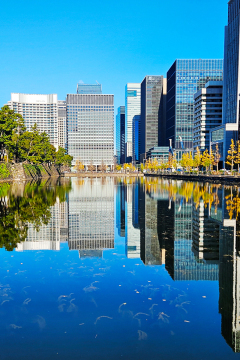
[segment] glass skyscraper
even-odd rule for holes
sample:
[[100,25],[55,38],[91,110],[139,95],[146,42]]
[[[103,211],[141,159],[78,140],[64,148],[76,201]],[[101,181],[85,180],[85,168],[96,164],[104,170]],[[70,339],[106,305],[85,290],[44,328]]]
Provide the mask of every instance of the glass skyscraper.
[[68,94],[66,103],[67,105],[67,117],[68,139],[68,154],[73,156],[73,165],[78,160],[82,162],[84,166],[93,165],[97,168],[103,164],[113,167],[114,163],[114,95],[88,94]]
[[132,130],[133,120],[134,116],[139,115],[140,115],[141,111],[141,105],[140,107],[141,99],[141,84],[139,83],[129,83],[126,85],[125,92],[125,145],[126,147],[125,152],[126,162],[131,162],[132,160],[133,153],[132,148],[132,135],[133,137]]
[[117,163],[119,164],[123,164],[125,160],[125,106],[121,106],[118,108],[118,112],[116,116],[116,149]]
[[102,85],[100,84],[90,84],[78,83],[77,86],[77,94],[102,94]]
[[140,128],[140,120],[141,116],[140,115],[136,115],[133,119],[133,126],[132,135],[133,133],[132,142],[132,153],[133,151],[132,161],[134,164],[138,164],[140,159],[139,154],[139,146]]
[[166,135],[167,145],[169,144],[169,140],[172,139],[173,147],[177,149],[185,148],[186,149],[193,149],[193,136],[194,114],[194,94],[199,90],[204,87],[207,82],[212,81],[222,81],[223,77],[223,60],[210,59],[208,60],[202,59],[176,60],[167,73],[167,104],[166,127]]
[[141,84],[141,114],[139,148],[140,157],[142,162],[146,158],[146,154],[149,149],[162,145],[165,141],[165,111],[166,89],[166,81],[163,76],[146,76]]

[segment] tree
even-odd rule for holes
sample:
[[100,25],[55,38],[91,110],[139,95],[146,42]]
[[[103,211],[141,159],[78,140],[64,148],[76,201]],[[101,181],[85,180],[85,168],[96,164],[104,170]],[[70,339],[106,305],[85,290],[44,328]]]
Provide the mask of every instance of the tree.
[[116,169],[117,171],[121,171],[122,170],[122,166],[120,165],[116,165]]
[[196,152],[195,154],[193,164],[194,162],[194,167],[198,168],[197,169],[198,174],[199,172],[199,168],[201,164],[201,162],[202,156],[200,151],[198,147],[197,146]]
[[80,160],[76,160],[76,165],[75,163],[74,169],[75,171],[80,172],[84,171],[84,166]]
[[[58,151],[56,153],[56,157],[55,164],[58,166],[65,166],[71,168],[71,164],[72,164],[73,157],[67,154],[65,149],[61,147],[59,147]],[[81,164],[83,167],[84,170],[84,166]]]
[[228,154],[226,160],[226,164],[230,165],[231,167],[231,173],[233,172],[233,168],[234,166],[236,153],[237,153],[233,139],[231,141],[230,149],[228,150]]
[[238,166],[238,175],[239,173],[240,158],[240,142],[238,139],[237,143],[237,147],[236,151],[235,162]]
[[205,167],[206,171],[208,171],[208,170],[211,165],[213,161],[212,157],[209,153],[207,149],[206,149],[203,154],[202,157],[202,166]]
[[96,168],[95,165],[94,167],[92,160],[88,166],[88,171],[92,172],[97,169]]
[[7,106],[3,106],[0,111],[0,152],[1,152],[0,156],[0,160],[4,160],[4,153],[6,153],[11,161],[13,159],[17,161],[18,159],[18,141],[20,136],[26,129],[24,125],[24,120],[21,115],[16,113]]
[[107,170],[107,166],[104,162],[103,159],[99,168],[101,172],[106,172]]
[[[219,152],[219,149],[218,144],[216,144],[214,156],[214,164],[217,168],[217,174],[218,172],[219,163],[221,156]],[[240,161],[240,158],[239,159]]]

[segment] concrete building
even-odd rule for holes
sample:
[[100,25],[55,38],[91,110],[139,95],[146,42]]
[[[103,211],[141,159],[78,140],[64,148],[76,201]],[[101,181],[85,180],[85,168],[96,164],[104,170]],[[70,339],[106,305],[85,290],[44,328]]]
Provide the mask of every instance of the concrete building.
[[141,163],[146,157],[146,153],[152,148],[160,146],[165,145],[165,134],[166,112],[166,93],[167,95],[166,80],[163,76],[146,76],[141,84],[141,111],[140,132],[139,147],[140,159]]
[[141,112],[141,84],[139,83],[128,83],[125,88],[125,162],[132,162],[133,151],[132,146],[132,141],[133,135],[132,131],[133,121],[134,117],[138,115],[139,116]]
[[96,169],[103,163],[109,167],[114,167],[114,95],[88,94],[68,94],[66,102],[67,108],[68,149],[68,154],[73,156],[73,164],[75,164],[77,160],[81,161],[86,167],[89,165],[94,165]]
[[117,163],[119,164],[123,164],[125,160],[125,106],[121,106],[118,108],[118,112],[116,116],[116,141],[115,139],[116,149]]
[[67,129],[66,110],[66,101],[63,101],[59,100],[58,103],[58,146],[63,148],[67,150]]
[[223,86],[223,82],[219,81],[210,81],[200,90],[194,95],[194,116],[193,139],[193,148],[195,152],[198,147],[201,152],[204,152],[207,148],[210,153],[210,131],[218,126],[222,125],[222,102]]
[[51,144],[58,150],[58,103],[57,94],[41,95],[43,94],[33,94],[11,93],[11,101],[8,102],[8,106],[17,113],[21,114],[25,121],[25,125],[28,131],[31,131],[32,125],[33,127],[35,123],[40,131],[41,132],[46,132],[49,136]]
[[177,150],[186,151],[186,149],[193,150],[193,137],[194,115],[194,94],[199,90],[203,88],[208,81],[222,81],[223,77],[223,60],[219,60],[211,59],[207,60],[199,59],[188,59],[176,60],[167,73],[167,100],[166,131],[167,147],[169,144],[169,140],[172,139],[172,146]]

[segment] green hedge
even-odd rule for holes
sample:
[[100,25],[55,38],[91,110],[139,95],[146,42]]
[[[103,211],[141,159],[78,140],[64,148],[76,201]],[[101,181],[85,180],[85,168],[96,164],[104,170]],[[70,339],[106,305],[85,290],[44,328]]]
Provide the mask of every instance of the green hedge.
[[6,164],[2,163],[1,165],[0,163],[0,179],[5,179],[9,177],[10,176],[10,172]]

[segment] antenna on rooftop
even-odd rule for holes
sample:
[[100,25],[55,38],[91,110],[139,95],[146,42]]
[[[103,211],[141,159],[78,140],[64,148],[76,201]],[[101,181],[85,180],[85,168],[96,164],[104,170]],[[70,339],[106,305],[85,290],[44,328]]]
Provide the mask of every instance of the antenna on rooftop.
[[96,83],[99,85],[100,85],[97,80],[96,79]]

